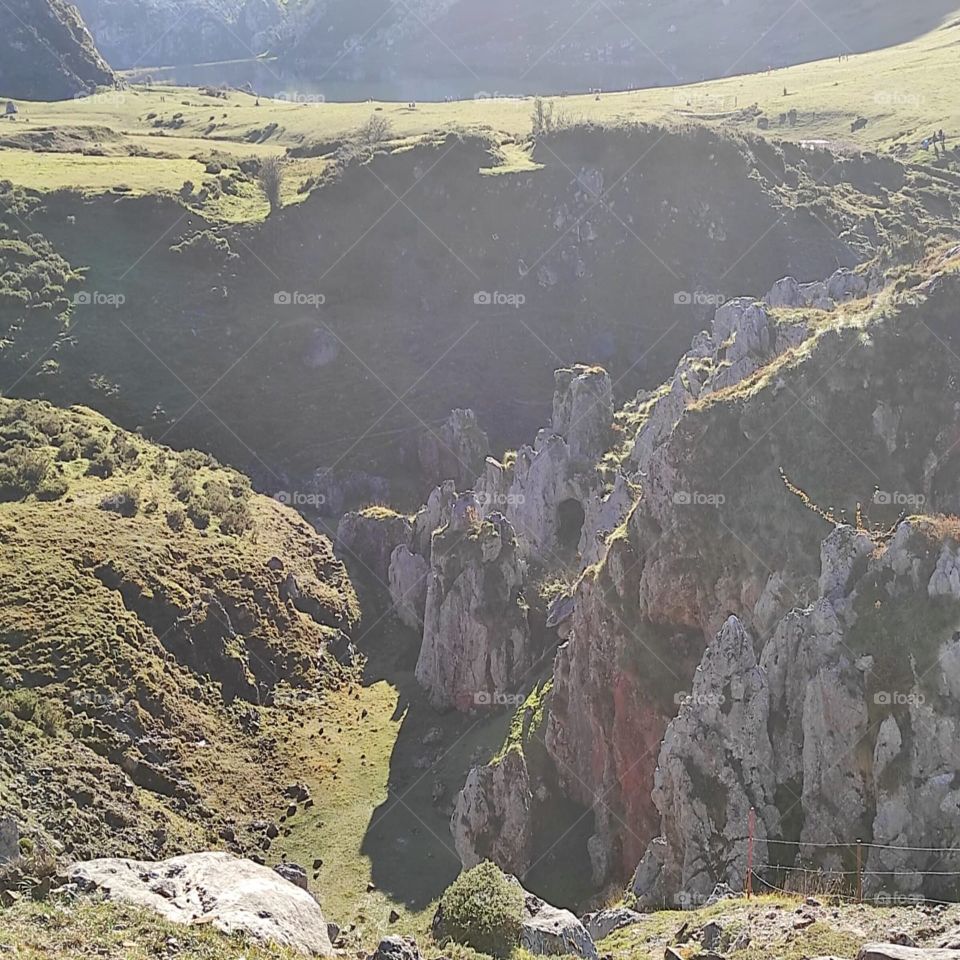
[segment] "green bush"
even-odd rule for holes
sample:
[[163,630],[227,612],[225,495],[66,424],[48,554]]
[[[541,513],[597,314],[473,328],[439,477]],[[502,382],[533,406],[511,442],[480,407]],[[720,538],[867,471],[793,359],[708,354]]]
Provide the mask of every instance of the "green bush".
[[100,509],[115,513],[128,518],[136,515],[139,508],[139,493],[135,488],[127,487],[104,497],[100,503]]
[[23,722],[32,724],[49,736],[53,736],[63,727],[64,715],[62,708],[55,702],[42,699],[34,690],[24,689],[8,693],[0,694],[0,714],[8,713]]
[[31,449],[19,443],[0,455],[0,499],[19,499],[37,491],[46,478],[51,466],[51,457],[42,450]]
[[523,916],[524,898],[522,889],[491,862],[486,861],[460,875],[442,896],[434,923],[434,934],[441,942],[452,941],[498,957],[508,957],[517,944]]
[[182,507],[177,506],[166,513],[166,521],[169,528],[175,532],[179,532],[183,530],[187,520],[186,513]]

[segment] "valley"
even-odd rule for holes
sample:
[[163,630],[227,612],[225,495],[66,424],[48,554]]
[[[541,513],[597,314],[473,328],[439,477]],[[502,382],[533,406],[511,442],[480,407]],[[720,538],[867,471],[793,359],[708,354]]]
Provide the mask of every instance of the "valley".
[[[949,960],[960,952],[960,326],[960,112],[953,96],[960,26],[955,5],[654,3],[471,10],[460,2],[403,5],[129,0],[46,1],[0,10],[0,277],[0,952],[27,958],[357,957],[364,960],[531,960],[536,956],[676,960]],[[274,82],[178,86],[183,68],[214,58],[275,75]],[[500,72],[512,81],[462,95]],[[458,77],[460,99],[435,92]]]

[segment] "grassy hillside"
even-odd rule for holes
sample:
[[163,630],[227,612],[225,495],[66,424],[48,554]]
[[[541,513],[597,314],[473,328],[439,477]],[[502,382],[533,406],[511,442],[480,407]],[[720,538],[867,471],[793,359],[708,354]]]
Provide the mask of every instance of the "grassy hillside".
[[[349,676],[327,652],[327,646],[360,619],[355,593],[329,544],[285,506],[251,493],[247,479],[196,452],[179,455],[124,432],[90,411],[0,400],[0,673],[6,680],[0,692],[0,808],[17,816],[35,841],[77,857],[117,853],[159,854],[222,842],[244,811],[282,803],[281,786],[290,773],[272,760],[270,746],[260,735],[259,704],[275,702],[280,686],[338,689]],[[234,842],[244,847],[255,841],[238,833]]]
[[[95,193],[126,186],[130,192],[178,191],[186,178],[198,182],[211,151],[220,151],[235,159],[317,144],[310,151],[330,155],[342,141],[356,136],[373,115],[389,122],[388,137],[403,140],[454,128],[491,131],[500,142],[526,138],[532,129],[533,98],[504,98],[418,103],[414,109],[403,103],[333,103],[260,100],[246,93],[179,87],[141,86],[75,101],[22,104],[21,120],[4,128],[0,158],[0,177],[43,190],[72,187]],[[890,151],[907,160],[933,160],[919,145],[922,138],[943,127],[954,146],[960,133],[960,111],[950,93],[960,78],[960,65],[954,55],[960,24],[957,20],[903,44],[866,53],[697,84],[614,93],[548,98],[559,121],[611,125],[641,122],[707,123],[741,131],[757,130],[761,116],[769,122],[768,136],[794,141],[825,140],[861,148]],[[41,128],[55,141],[74,131],[73,157],[62,156],[62,146],[31,157],[21,152]],[[222,210],[209,204],[209,214],[235,220],[265,217],[266,204],[252,202]],[[292,178],[298,187],[323,170],[320,164],[295,166]],[[143,156],[148,163],[105,162],[103,157]],[[101,135],[104,128],[116,135],[107,143]],[[855,132],[850,127],[858,119],[867,123]],[[781,126],[780,115],[797,112]],[[530,162],[517,152],[513,163]]]

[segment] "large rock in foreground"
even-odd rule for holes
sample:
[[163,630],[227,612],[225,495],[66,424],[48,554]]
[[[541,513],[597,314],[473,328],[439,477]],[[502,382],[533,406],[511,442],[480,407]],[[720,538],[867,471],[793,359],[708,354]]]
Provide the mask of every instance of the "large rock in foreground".
[[107,858],[74,864],[68,871],[68,880],[87,892],[100,891],[108,897],[151,909],[171,921],[184,924],[211,923],[226,934],[244,934],[259,942],[279,944],[309,956],[333,957],[325,919],[318,903],[305,891],[267,867],[223,853],[205,852],[154,862]]

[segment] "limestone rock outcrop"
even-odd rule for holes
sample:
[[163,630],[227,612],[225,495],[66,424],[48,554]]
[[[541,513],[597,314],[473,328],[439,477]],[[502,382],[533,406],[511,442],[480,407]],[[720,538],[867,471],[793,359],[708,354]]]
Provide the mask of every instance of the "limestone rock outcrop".
[[707,649],[695,677],[692,695],[668,728],[660,753],[653,798],[661,815],[661,835],[644,856],[634,880],[634,891],[644,904],[668,903],[680,893],[706,894],[721,880],[736,887],[746,877],[746,811],[756,810],[756,862],[761,873],[772,863],[833,871],[845,870],[844,851],[856,838],[868,837],[863,889],[929,897],[946,896],[944,872],[959,869],[960,854],[926,851],[924,847],[955,848],[960,838],[960,761],[954,745],[960,728],[960,711],[954,691],[960,690],[960,594],[942,594],[943,569],[955,562],[959,548],[948,527],[920,518],[900,524],[895,533],[881,540],[841,525],[823,541],[821,596],[811,605],[784,616],[758,657],[740,622],[731,619]]
[[529,775],[523,752],[519,749],[510,749],[502,757],[489,765],[473,767],[457,799],[451,822],[451,831],[456,849],[464,868],[468,869],[485,860],[491,860],[507,872],[522,876],[530,866],[533,856],[533,825],[531,815],[533,797]]
[[478,423],[475,412],[468,409],[456,409],[436,431],[429,431],[421,435],[418,446],[418,455],[421,472],[425,480],[431,484],[439,484],[447,480],[453,480],[459,489],[467,489],[482,470],[485,459],[490,451],[489,439]]
[[413,528],[410,518],[383,507],[369,507],[357,512],[345,513],[338,525],[335,546],[338,556],[352,561],[356,575],[365,578],[384,590],[389,590],[391,559],[396,547],[411,543]]
[[334,953],[321,907],[310,894],[269,868],[225,853],[204,852],[153,862],[106,858],[74,864],[67,872],[68,880],[85,892],[99,891],[105,896],[155,911],[168,920],[182,924],[209,923],[227,934],[243,933],[256,941],[289,947],[307,956],[332,957]]
[[433,533],[431,545],[431,567],[426,596],[423,640],[415,675],[434,707],[466,710],[489,705],[524,681],[537,656],[532,646],[523,589],[525,567],[512,525],[501,515],[495,513],[482,521],[473,498],[469,494],[455,504],[449,524]]

